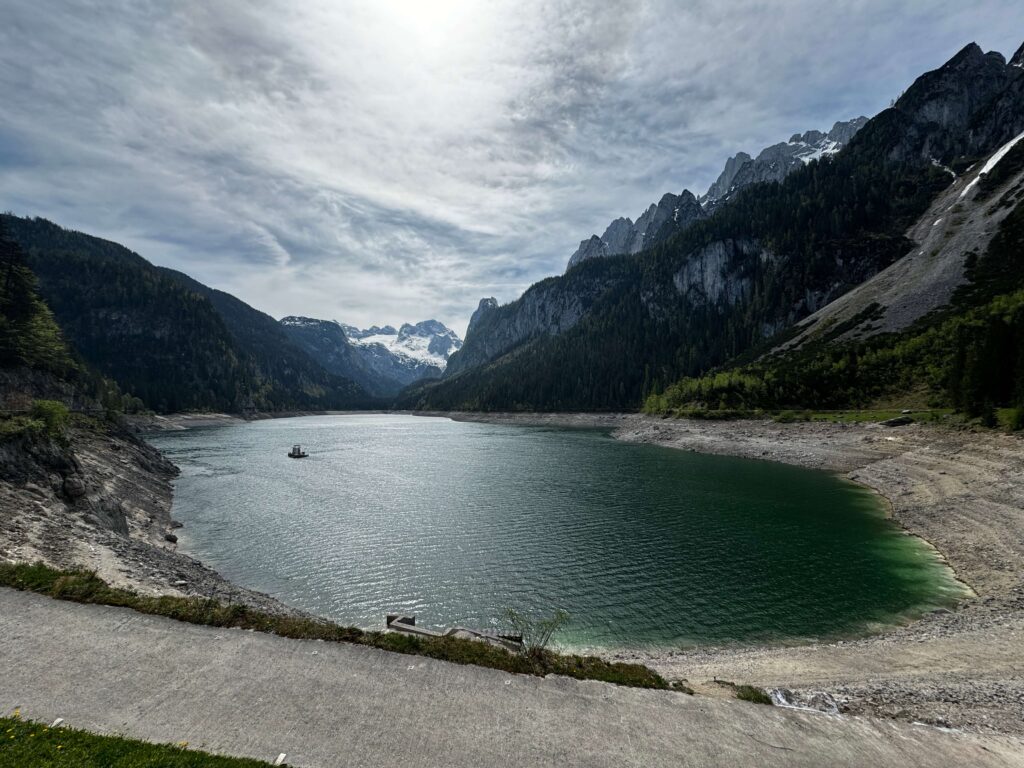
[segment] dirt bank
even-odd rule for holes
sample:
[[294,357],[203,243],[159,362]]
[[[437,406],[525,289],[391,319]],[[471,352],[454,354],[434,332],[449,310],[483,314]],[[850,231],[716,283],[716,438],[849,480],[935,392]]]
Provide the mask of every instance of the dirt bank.
[[770,460],[837,472],[877,491],[891,502],[893,519],[906,530],[930,542],[975,594],[953,610],[932,613],[913,623],[866,639],[783,648],[708,648],[673,652],[616,654],[651,665],[666,676],[684,678],[709,693],[720,689],[712,681],[717,678],[792,690],[797,700],[809,701],[816,692],[828,693],[815,703],[828,708],[830,697],[845,711],[981,730],[1024,733],[1024,440],[1016,436],[915,425],[896,427],[818,423],[777,424],[769,421],[711,422],[610,414],[449,414],[452,418],[493,423],[608,428],[619,439],[699,452]]
[[153,448],[126,431],[101,422],[75,426],[68,431],[66,446],[43,438],[20,439],[0,444],[0,559],[21,562],[42,561],[56,568],[93,570],[108,583],[149,594],[190,595],[244,603],[276,612],[295,612],[265,595],[237,587],[206,566],[176,551],[176,523],[171,519],[172,481],[178,469]]

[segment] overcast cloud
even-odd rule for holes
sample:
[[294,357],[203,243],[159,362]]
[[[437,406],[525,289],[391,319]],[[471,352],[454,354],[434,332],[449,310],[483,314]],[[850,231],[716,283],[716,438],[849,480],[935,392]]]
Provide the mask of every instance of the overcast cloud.
[[939,66],[970,40],[1010,55],[1024,39],[1024,9],[1019,0],[861,0],[568,2],[563,0],[457,0],[109,2],[6,0],[0,23],[0,207],[122,242],[157,264],[174,266],[273,315],[303,314],[365,325],[437,318],[461,332],[481,295],[510,301],[535,280],[560,272],[578,243],[619,215],[635,216],[666,191],[706,191],[727,157],[884,107],[921,72]]

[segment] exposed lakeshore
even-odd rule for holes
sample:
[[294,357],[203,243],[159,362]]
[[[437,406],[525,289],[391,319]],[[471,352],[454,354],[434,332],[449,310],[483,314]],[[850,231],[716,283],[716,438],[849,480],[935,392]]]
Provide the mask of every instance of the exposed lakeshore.
[[300,613],[267,595],[239,587],[195,559],[177,551],[177,523],[171,516],[173,481],[179,470],[156,449],[127,431],[113,428],[72,426],[67,432],[68,450],[58,450],[52,446],[8,442],[0,456],[0,561],[29,563],[42,562],[57,569],[93,571],[111,586],[133,590],[144,595],[197,596],[229,603],[239,603],[273,613]]
[[[892,429],[872,425],[784,424],[757,421],[725,422],[678,421],[634,415],[570,414],[437,414],[459,419],[511,424],[606,428],[619,439],[694,451],[777,461],[840,473],[877,491],[891,502],[893,518],[908,531],[930,542],[975,594],[953,611],[941,611],[869,638],[791,647],[705,648],[687,651],[616,653],[615,658],[645,662],[667,677],[685,679],[702,694],[724,693],[715,678],[793,690],[795,700],[808,702],[819,691],[833,696],[843,711],[977,730],[1024,734],[1024,544],[1024,441],[1012,436],[913,425]],[[74,505],[58,506],[58,494],[38,485],[30,492],[39,498],[26,522],[0,514],[13,525],[0,526],[0,549],[17,559],[42,559],[61,567],[92,567],[110,581],[151,593],[205,595],[285,611],[291,610],[266,596],[236,587],[194,560],[176,552],[162,535],[170,529],[170,479],[174,473],[143,447],[113,436],[77,447],[91,502],[102,507],[118,499],[126,503],[129,539],[94,524]],[[187,415],[161,418],[161,427],[173,429],[237,422],[236,416]]]
[[713,648],[664,652],[615,653],[615,658],[641,661],[668,677],[687,679],[697,690],[716,693],[715,678],[792,690],[797,700],[809,701],[818,691],[832,695],[842,711],[966,728],[1024,734],[1024,440],[1012,435],[912,425],[897,428],[821,423],[778,424],[770,421],[713,422],[615,414],[458,414],[451,418],[511,424],[609,428],[617,439],[693,451],[776,461],[835,472],[871,488],[890,501],[893,521],[931,544],[975,594],[953,610],[938,611],[913,622],[866,638],[792,647]]

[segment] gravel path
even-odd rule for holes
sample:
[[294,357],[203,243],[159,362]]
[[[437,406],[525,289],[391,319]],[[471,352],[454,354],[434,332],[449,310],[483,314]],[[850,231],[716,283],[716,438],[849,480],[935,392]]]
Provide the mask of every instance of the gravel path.
[[0,588],[0,644],[3,660],[0,712],[19,706],[26,717],[47,722],[62,716],[69,726],[163,742],[188,741],[191,747],[270,760],[285,752],[289,765],[327,768],[392,765],[456,766],[703,766],[820,767],[825,760],[830,766],[1024,766],[1024,743],[1015,738],[960,733],[875,719],[825,715],[669,692],[639,690],[560,678],[539,679],[342,644],[290,640],[264,634],[193,626],[117,608],[79,605]]

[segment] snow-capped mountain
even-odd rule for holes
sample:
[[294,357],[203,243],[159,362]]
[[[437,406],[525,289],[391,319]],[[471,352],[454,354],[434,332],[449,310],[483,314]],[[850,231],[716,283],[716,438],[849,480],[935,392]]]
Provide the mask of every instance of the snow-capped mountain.
[[715,206],[726,200],[739,189],[758,182],[780,181],[797,168],[837,152],[845,146],[867,121],[865,116],[837,123],[826,133],[814,130],[792,136],[790,140],[765,148],[755,158],[742,151],[728,159],[720,176],[699,199],[686,189],[679,195],[665,194],[657,204],[653,204],[634,222],[628,218],[614,219],[600,238],[596,234],[583,241],[569,259],[567,270],[587,259],[637,253],[646,250],[711,213]]
[[393,326],[373,326],[368,329],[361,329],[348,325],[341,326],[350,342],[358,347],[381,346],[397,357],[434,367],[443,372],[450,355],[461,347],[463,341],[453,332],[437,320],[428,320],[413,324],[404,324],[396,331]]
[[413,324],[404,324],[397,330],[392,326],[373,326],[365,330],[338,322],[290,315],[280,321],[287,334],[329,371],[352,378],[373,394],[382,397],[392,396],[411,383],[422,379],[439,378],[445,370],[449,356],[462,347],[462,340],[451,330],[435,319]]
[[788,142],[782,142],[765,148],[754,158],[743,151],[728,159],[720,176],[699,200],[706,209],[715,206],[743,187],[760,182],[780,181],[795,169],[840,151],[867,122],[868,118],[862,116],[848,121],[836,122],[828,133],[815,130],[793,135]]

